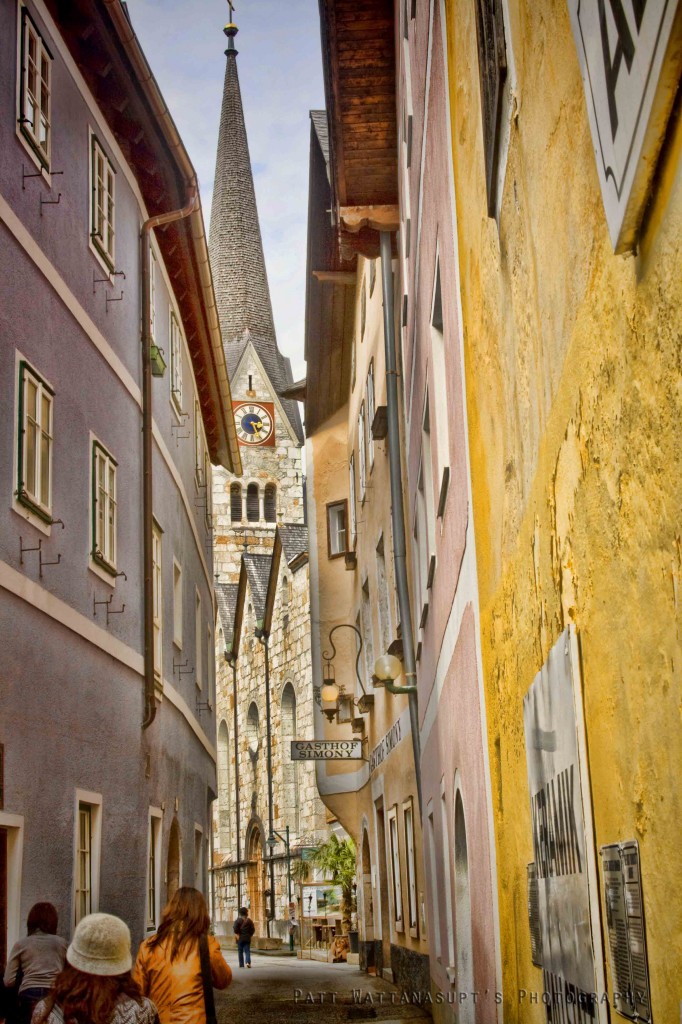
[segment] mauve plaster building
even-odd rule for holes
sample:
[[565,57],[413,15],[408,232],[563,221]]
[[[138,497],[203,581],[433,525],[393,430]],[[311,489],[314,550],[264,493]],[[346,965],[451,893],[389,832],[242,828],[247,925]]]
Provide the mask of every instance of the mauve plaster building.
[[165,899],[181,883],[207,888],[212,801],[216,793],[214,642],[216,617],[212,570],[211,464],[237,474],[241,470],[196,178],[120,0],[59,2],[1,0],[0,7],[0,629],[3,654],[0,678],[0,962],[20,933],[33,902],[51,900],[60,911],[60,933],[68,937],[81,916],[97,909],[118,914],[130,924],[134,943],[157,925]]

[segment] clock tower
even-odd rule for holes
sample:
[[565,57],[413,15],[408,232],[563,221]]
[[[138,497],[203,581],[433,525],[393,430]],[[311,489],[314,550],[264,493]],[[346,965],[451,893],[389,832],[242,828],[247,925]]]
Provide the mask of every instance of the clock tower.
[[303,523],[304,513],[301,449],[304,441],[298,404],[286,395],[293,383],[290,362],[278,349],[264,257],[237,68],[236,27],[230,23],[225,29],[228,45],[211,217],[209,249],[218,310],[233,399],[233,411],[244,472],[239,479],[218,468],[214,470],[213,510],[214,530],[214,571],[221,582],[235,583],[239,576],[242,553],[262,554],[271,552],[277,524]]

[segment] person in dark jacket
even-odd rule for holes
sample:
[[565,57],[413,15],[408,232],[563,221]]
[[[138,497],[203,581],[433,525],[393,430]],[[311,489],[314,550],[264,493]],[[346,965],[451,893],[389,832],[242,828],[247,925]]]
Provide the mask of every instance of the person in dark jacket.
[[239,912],[239,916],[234,923],[233,930],[237,938],[239,965],[240,968],[246,967],[251,969],[251,959],[250,948],[251,940],[255,932],[255,925],[248,915],[248,908],[242,907]]

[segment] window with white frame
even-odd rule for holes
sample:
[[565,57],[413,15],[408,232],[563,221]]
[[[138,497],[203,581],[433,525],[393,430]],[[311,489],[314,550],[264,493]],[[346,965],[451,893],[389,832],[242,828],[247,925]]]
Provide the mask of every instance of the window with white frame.
[[150,292],[149,317],[149,328],[151,344],[156,344],[156,290],[157,262],[156,255],[150,246],[149,284]]
[[92,448],[92,559],[114,576],[116,569],[116,559],[117,505],[116,484],[117,464],[110,454],[97,441],[93,441]]
[[196,685],[201,691],[203,684],[202,651],[203,638],[202,617],[202,604],[201,597],[197,589],[195,592],[195,677]]
[[205,507],[205,526],[207,531],[211,531],[213,523],[212,517],[213,507],[212,480],[212,468],[207,446],[204,450],[203,475],[203,482],[205,486],[205,496],[206,500]]
[[382,533],[379,539],[376,549],[376,582],[377,602],[379,617],[379,627],[381,650],[382,654],[387,651],[391,641],[391,628],[388,589],[386,570],[384,537]]
[[436,482],[437,504],[437,517],[443,517],[450,475],[449,460],[449,419],[447,394],[444,329],[439,263],[437,260],[431,320],[431,371],[435,418],[438,425],[436,436],[437,473]]
[[195,826],[194,859],[194,887],[201,892],[203,892],[203,877],[204,873],[203,868],[203,831],[199,828]]
[[51,522],[52,496],[53,401],[54,393],[44,380],[22,360],[19,365],[19,427],[17,496],[19,501],[30,508],[47,522]]
[[170,317],[170,378],[171,398],[176,409],[180,412],[182,408],[182,391],[183,377],[182,354],[182,335],[179,323],[175,313],[171,310]]
[[173,561],[173,642],[178,648],[182,649],[183,641],[183,599],[182,568],[175,558]]
[[328,557],[335,558],[344,555],[347,549],[347,500],[327,504],[327,523]]
[[436,562],[435,549],[436,543],[433,465],[430,424],[430,410],[429,397],[427,393],[422,426],[422,464],[421,469],[422,489],[426,520],[426,530],[427,552],[425,565],[427,575],[425,586],[428,591],[432,585]]
[[197,485],[201,487],[208,486],[209,481],[206,478],[206,465],[207,459],[202,417],[199,401],[195,399],[194,406],[194,429],[195,451],[195,473]]
[[403,917],[401,882],[401,871],[397,814],[397,806],[389,811],[388,815],[389,835],[391,863],[393,915],[396,925],[402,925]]
[[74,926],[86,915],[99,911],[99,873],[101,838],[101,795],[77,790],[76,795],[75,847],[74,852]]
[[369,579],[365,577],[361,590],[361,620],[362,624],[361,633],[364,639],[363,649],[364,653],[365,686],[369,688],[372,679],[375,659],[374,654],[374,638],[372,608],[369,589]]
[[357,536],[356,492],[355,477],[355,454],[352,452],[349,462],[349,494],[350,516],[351,539],[350,537],[351,551],[355,547]]
[[161,887],[161,849],[162,827],[162,811],[150,807],[149,819],[147,879],[147,899],[146,930],[150,932],[155,931],[160,923]]
[[372,429],[375,413],[375,398],[374,375],[374,362],[373,359],[370,363],[367,380],[367,440],[370,470],[373,468],[375,452],[374,449],[374,442],[372,434]]
[[366,448],[365,425],[365,407],[363,402],[360,408],[358,419],[358,437],[359,465],[360,501],[364,502],[366,495]]
[[77,841],[76,856],[77,860],[76,875],[76,897],[75,920],[76,925],[84,917],[92,912],[92,809],[90,805],[83,803],[79,803],[78,810]]
[[436,842],[434,817],[431,803],[428,810],[427,825],[427,852],[429,868],[429,883],[431,899],[431,905],[433,920],[433,951],[437,960],[441,955],[440,908],[436,868]]
[[115,232],[114,225],[115,203],[115,170],[96,136],[91,133],[91,224],[90,233],[92,244],[109,270],[114,270],[114,248]]
[[162,674],[162,623],[163,611],[162,578],[162,532],[158,524],[154,523],[152,543],[153,565],[152,577],[153,581],[153,637],[154,671],[156,676],[160,678]]
[[51,143],[51,71],[52,57],[27,9],[21,8],[21,67],[19,117],[20,131],[43,167],[49,171]]
[[412,801],[410,800],[403,805],[406,856],[407,864],[407,875],[408,897],[407,905],[408,911],[408,923],[411,933],[416,937],[418,930],[418,910],[414,829],[414,815]]
[[214,703],[213,696],[213,678],[214,656],[214,650],[211,627],[207,624],[206,633],[206,667],[207,689],[207,699],[212,708]]

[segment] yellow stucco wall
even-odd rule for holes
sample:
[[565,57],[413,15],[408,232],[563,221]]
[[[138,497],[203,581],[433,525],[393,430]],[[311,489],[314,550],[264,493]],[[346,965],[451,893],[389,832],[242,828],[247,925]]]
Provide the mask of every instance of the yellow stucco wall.
[[565,0],[510,4],[511,38],[516,74],[514,110],[499,224],[487,217],[474,6],[469,0],[445,0],[472,483],[481,607],[482,646],[494,801],[506,1021],[544,1021],[543,1006],[518,1005],[517,990],[542,990],[541,972],[531,964],[526,901],[525,865],[533,859],[521,699],[565,625],[575,622],[581,644],[585,712],[597,849],[604,843],[637,838],[640,843],[654,1021],[669,1022],[679,1017],[682,947],[678,874],[681,844],[682,515],[682,186],[680,126],[671,123],[638,255],[614,256],[607,233],[578,62]]

